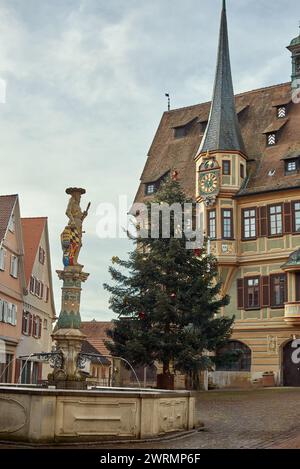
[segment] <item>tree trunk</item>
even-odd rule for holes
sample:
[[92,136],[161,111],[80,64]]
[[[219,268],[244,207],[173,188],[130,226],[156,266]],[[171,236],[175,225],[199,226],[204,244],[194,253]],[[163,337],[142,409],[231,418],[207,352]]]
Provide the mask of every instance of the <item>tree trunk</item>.
[[157,388],[170,390],[174,390],[174,374],[171,374],[169,368],[169,363],[164,363],[163,366],[163,373],[157,375]]

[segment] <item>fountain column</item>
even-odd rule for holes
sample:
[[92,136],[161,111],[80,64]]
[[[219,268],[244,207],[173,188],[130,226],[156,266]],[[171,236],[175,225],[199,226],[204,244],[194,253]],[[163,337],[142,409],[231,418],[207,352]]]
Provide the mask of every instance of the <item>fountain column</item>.
[[68,188],[65,192],[71,196],[68,205],[66,212],[69,222],[61,235],[61,241],[63,252],[63,260],[64,270],[57,270],[58,278],[63,281],[61,307],[61,311],[55,328],[52,337],[56,344],[56,349],[59,353],[60,360],[58,359],[53,372],[49,377],[49,384],[54,383],[58,388],[78,389],[82,389],[86,387],[85,378],[81,372],[79,367],[78,359],[82,344],[86,337],[80,330],[81,320],[80,312],[81,286],[87,279],[89,274],[83,271],[84,266],[78,263],[78,257],[82,244],[82,224],[88,213],[89,204],[86,210],[82,212],[80,206],[81,195],[85,193],[85,190],[80,188]]

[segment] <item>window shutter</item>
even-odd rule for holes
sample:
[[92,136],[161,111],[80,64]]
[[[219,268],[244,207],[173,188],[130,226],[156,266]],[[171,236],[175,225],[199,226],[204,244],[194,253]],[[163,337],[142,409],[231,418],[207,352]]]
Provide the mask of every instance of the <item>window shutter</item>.
[[32,323],[33,325],[32,334],[35,338],[36,336],[36,331],[37,333],[36,328],[37,330],[36,325],[36,317],[37,316],[33,315]]
[[42,330],[42,321],[40,317],[38,318],[39,324],[39,332],[38,337],[41,338]]
[[0,299],[0,321],[3,321],[3,312],[4,304],[3,300]]
[[40,291],[40,297],[42,300],[44,293],[44,284],[41,282],[40,288],[41,286]]
[[284,298],[284,302],[285,304],[288,300],[288,277],[286,273],[284,275],[285,279],[285,283]]
[[244,283],[243,279],[238,279],[237,282],[237,305],[238,309],[244,309]]
[[3,320],[6,324],[8,321],[8,303],[5,301],[3,301]]
[[5,252],[4,248],[1,248],[0,251],[0,270],[4,271],[5,269]]
[[32,314],[29,314],[28,321],[29,321],[28,330],[28,335],[31,336],[32,332],[32,328],[33,318]]
[[14,303],[12,306],[12,324],[15,326],[17,323],[17,307]]
[[25,311],[23,311],[22,322],[22,333],[25,334],[26,332],[26,318],[25,314],[26,315]]
[[269,307],[270,305],[270,277],[268,276],[262,276],[261,279],[261,306],[264,307]]
[[241,231],[242,229],[241,236],[242,240],[245,240],[245,209],[242,209],[241,214]]
[[291,202],[287,202],[289,203],[284,203],[283,209],[284,221],[284,233],[287,234],[291,233],[292,231],[292,216]]
[[259,233],[261,237],[264,237],[268,235],[268,226],[267,211],[267,207],[265,206],[259,208],[259,212],[260,228]]
[[18,383],[21,367],[21,360],[17,359],[15,362],[15,383]]

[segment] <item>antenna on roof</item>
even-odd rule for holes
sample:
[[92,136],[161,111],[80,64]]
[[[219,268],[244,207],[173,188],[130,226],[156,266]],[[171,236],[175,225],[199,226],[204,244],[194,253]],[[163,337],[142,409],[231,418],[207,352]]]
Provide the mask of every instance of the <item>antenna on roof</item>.
[[166,98],[167,96],[168,102],[168,111],[170,111],[170,94],[169,93],[165,93]]

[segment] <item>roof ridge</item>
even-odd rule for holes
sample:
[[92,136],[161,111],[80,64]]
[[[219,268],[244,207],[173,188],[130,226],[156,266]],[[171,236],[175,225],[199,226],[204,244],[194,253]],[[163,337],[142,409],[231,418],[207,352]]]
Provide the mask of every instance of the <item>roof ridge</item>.
[[41,219],[46,220],[49,218],[46,216],[42,216],[38,217],[21,217],[21,220],[38,220],[36,219],[40,220]]
[[[257,88],[236,94],[233,96],[238,97],[242,96],[256,92],[275,88],[285,86],[292,83],[289,81],[287,82],[281,83],[279,84],[271,85],[264,87]],[[170,114],[175,113],[181,110],[190,109],[205,105],[209,105],[211,103],[211,99],[210,101],[206,101],[191,105],[187,106],[179,107],[180,108],[171,109],[170,111],[166,111],[163,113],[167,115]]]
[[11,197],[18,197],[18,194],[3,194],[5,195],[0,195],[0,198]]

